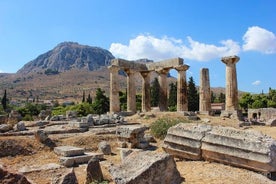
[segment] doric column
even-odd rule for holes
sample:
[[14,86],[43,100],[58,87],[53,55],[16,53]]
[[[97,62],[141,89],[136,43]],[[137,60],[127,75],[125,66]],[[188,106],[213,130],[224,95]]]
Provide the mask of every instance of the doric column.
[[148,71],[141,71],[140,73],[143,79],[142,84],[142,111],[145,112],[149,111],[151,110],[151,106],[150,91],[150,72]]
[[209,114],[211,110],[211,96],[210,85],[209,72],[208,68],[202,68],[200,71],[200,81],[199,96],[200,100],[199,105],[199,110],[201,114]]
[[130,112],[136,112],[136,93],[135,82],[134,77],[135,73],[134,71],[129,69],[125,69],[125,71],[127,75],[127,111]]
[[119,93],[119,86],[118,71],[121,69],[117,66],[115,66],[113,65],[108,67],[110,71],[110,113],[119,112],[120,110]]
[[167,77],[169,70],[170,69],[158,69],[160,70],[156,70],[159,75],[158,77],[159,81],[160,88],[159,101],[159,105],[160,111],[167,111],[168,108],[167,97],[168,99],[167,94]]
[[222,57],[221,61],[226,64],[226,101],[225,110],[227,111],[238,110],[238,89],[237,82],[236,63],[241,59],[237,56],[230,56],[226,57]]
[[177,111],[188,111],[188,107],[187,92],[186,74],[186,70],[190,69],[188,65],[181,65],[174,68],[178,71],[177,84]]

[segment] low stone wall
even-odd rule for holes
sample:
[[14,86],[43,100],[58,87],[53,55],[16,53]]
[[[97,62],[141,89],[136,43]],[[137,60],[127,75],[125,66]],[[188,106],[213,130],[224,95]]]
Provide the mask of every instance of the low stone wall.
[[164,141],[163,147],[165,151],[177,157],[193,160],[200,160],[200,159],[219,162],[252,170],[267,173],[276,173],[276,141],[270,137],[264,135],[259,132],[250,130],[242,130],[226,127],[215,126],[195,124],[179,124],[168,129],[168,133]]
[[[271,119],[276,119],[276,108],[261,108],[259,109],[248,109],[248,117],[249,119],[253,119],[253,114],[257,115],[257,118],[263,121],[267,121]],[[260,114],[260,118],[259,116]]]

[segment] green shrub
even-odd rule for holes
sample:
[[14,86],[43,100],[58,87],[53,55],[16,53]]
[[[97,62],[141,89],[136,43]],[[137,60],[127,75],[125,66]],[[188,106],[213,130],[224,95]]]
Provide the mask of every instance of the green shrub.
[[30,114],[26,114],[23,118],[24,121],[33,121],[34,120],[32,116]]
[[189,121],[185,119],[177,118],[172,119],[166,118],[161,118],[152,123],[150,128],[151,134],[155,137],[160,139],[164,139],[167,134],[168,129],[173,126],[180,123],[189,123]]

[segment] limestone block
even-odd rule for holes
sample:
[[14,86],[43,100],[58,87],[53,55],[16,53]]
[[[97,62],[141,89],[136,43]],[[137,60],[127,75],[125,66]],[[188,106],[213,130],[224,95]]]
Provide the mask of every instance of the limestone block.
[[244,131],[244,130],[235,129],[230,127],[213,127],[211,131],[207,132],[205,136],[202,140],[202,155],[204,159],[224,163],[257,171],[265,172],[267,173],[276,171],[276,142],[272,138],[262,134],[260,132],[249,130]]
[[8,131],[12,129],[12,127],[10,125],[6,124],[0,124],[0,133],[3,133]]
[[61,157],[60,159],[60,163],[65,166],[68,167],[72,167],[76,165],[81,164],[88,163],[88,161],[92,158],[96,158],[100,160],[104,159],[103,158],[103,154],[101,153],[86,153],[83,155],[68,157]]
[[74,171],[74,169],[68,169],[64,174],[59,177],[54,178],[52,182],[52,184],[78,184],[78,181]]
[[111,148],[110,144],[105,141],[101,141],[98,145],[98,147],[99,151],[100,151],[105,155],[111,155],[112,151],[111,153]]
[[69,126],[79,128],[83,128],[87,129],[88,127],[88,123],[86,122],[70,121],[69,124]]
[[202,124],[203,125],[197,124],[192,123],[190,124],[185,123],[181,123],[177,125],[170,128],[169,129],[165,138],[163,146],[163,149],[167,152],[177,157],[195,160],[200,160],[202,159],[201,154],[201,141],[203,137],[204,137],[206,132],[211,130],[211,126]]
[[58,155],[66,157],[81,155],[84,155],[84,150],[85,149],[76,147],[70,146],[58,146],[60,147],[55,147],[54,150],[54,152]]
[[99,161],[99,159],[95,158],[93,158],[89,160],[86,170],[87,174],[86,175],[86,184],[97,183],[103,181],[103,176]]
[[268,120],[266,123],[267,126],[276,126],[276,118],[275,118]]
[[5,168],[1,165],[0,166],[0,183],[5,184],[31,184],[31,182],[27,180],[27,178],[23,175],[19,173],[10,172],[10,171]]
[[22,131],[26,130],[25,123],[21,121],[19,122],[18,123],[14,125],[13,129],[16,131]]
[[173,157],[168,154],[164,153],[156,153],[149,151],[144,151],[140,152],[134,152],[125,158],[124,162],[117,166],[113,165],[108,169],[113,179],[116,184],[143,184],[147,183],[156,184],[178,184],[182,182],[182,179],[176,167],[175,161],[174,161]]

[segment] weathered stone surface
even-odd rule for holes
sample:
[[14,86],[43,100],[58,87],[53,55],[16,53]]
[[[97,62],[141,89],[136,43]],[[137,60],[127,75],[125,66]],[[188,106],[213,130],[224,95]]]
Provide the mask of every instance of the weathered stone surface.
[[58,155],[66,157],[76,156],[80,155],[84,155],[84,150],[85,149],[71,146],[58,146],[60,147],[55,147],[54,150],[54,152]]
[[77,118],[77,112],[75,111],[66,111],[66,119],[72,119]]
[[140,149],[135,149],[123,148],[119,148],[120,152],[121,161],[124,161],[127,156],[134,152],[135,152],[144,151]]
[[211,110],[211,96],[210,85],[209,72],[208,68],[202,68],[200,71],[200,80],[199,97],[200,98],[199,105],[199,112],[202,114],[209,114],[209,113]]
[[47,164],[41,165],[37,165],[25,166],[19,169],[19,172],[25,174],[23,173],[28,173],[42,171],[51,170],[58,169],[62,167],[64,167],[60,165],[55,163],[49,163]]
[[111,148],[110,144],[105,141],[101,141],[98,145],[98,147],[99,151],[103,153],[105,155],[109,155],[113,152],[111,152]]
[[34,135],[36,140],[37,140],[47,146],[52,149],[55,147],[56,147],[56,145],[48,136],[43,130],[37,130]]
[[103,176],[99,161],[99,159],[95,158],[91,158],[88,163],[86,170],[87,173],[86,178],[86,184],[91,184],[93,182],[99,182],[103,181]]
[[54,179],[52,182],[52,184],[78,184],[78,181],[74,171],[74,169],[68,169],[67,172],[66,172],[62,175],[58,176],[55,178]]
[[6,124],[8,121],[8,116],[6,115],[0,115],[0,124]]
[[266,125],[271,126],[276,126],[276,118],[272,119],[271,119],[266,122]]
[[80,128],[84,129],[88,129],[88,123],[86,122],[70,121],[69,122],[69,126],[72,127]]
[[15,130],[13,131],[22,131],[26,130],[25,123],[21,121],[19,122],[18,123],[14,125],[13,129]]
[[41,120],[45,120],[47,116],[50,116],[51,115],[51,111],[49,110],[41,110],[38,116],[40,119]]
[[261,108],[259,109],[248,109],[248,118],[250,119],[254,119],[254,114],[258,117],[255,117],[261,121],[265,121],[266,122],[271,119],[276,119],[276,108]]
[[164,153],[156,153],[148,151],[141,152],[135,152],[129,155],[124,161],[121,165],[115,166],[111,166],[109,170],[113,179],[116,184],[143,184],[147,183],[156,184],[176,184],[181,183],[182,179],[176,167],[175,161],[174,161],[173,157],[168,154]]
[[264,172],[276,172],[276,142],[270,137],[264,135],[259,132],[255,131],[245,130],[240,130],[228,127],[213,127],[211,131],[207,132],[205,136],[202,140],[202,156],[207,160],[215,161],[249,169],[252,170]]
[[147,127],[139,125],[130,125],[126,126],[121,126],[117,127],[116,134],[118,135],[118,139],[120,142],[124,142],[129,143],[131,149],[132,148],[141,148],[143,149],[145,145],[146,141],[144,138],[144,131],[148,129]]
[[182,123],[172,127],[168,129],[167,135],[164,140],[163,149],[167,152],[173,155],[178,157],[183,158],[194,160],[200,160],[202,159],[201,150],[201,141],[207,131],[210,131],[212,127],[210,125],[190,124],[186,124]]
[[0,124],[0,133],[2,133],[6,132],[13,129],[12,128],[10,125],[6,124]]
[[0,166],[0,183],[3,184],[31,184],[31,182],[27,180],[27,178],[21,174],[8,171],[8,170],[1,165]]
[[88,161],[92,158],[97,158],[101,160],[102,158],[103,160],[103,154],[101,153],[86,153],[83,155],[68,157],[60,157],[60,163],[65,166],[68,167],[72,167],[76,165],[81,164],[88,163]]
[[179,124],[170,128],[164,141],[164,145],[163,147],[165,151],[175,156],[193,160],[206,159],[204,160],[215,161],[232,165],[266,173],[276,173],[276,141],[270,137],[264,135],[259,132],[250,130],[241,130],[229,127],[212,126],[208,125],[192,124]]

